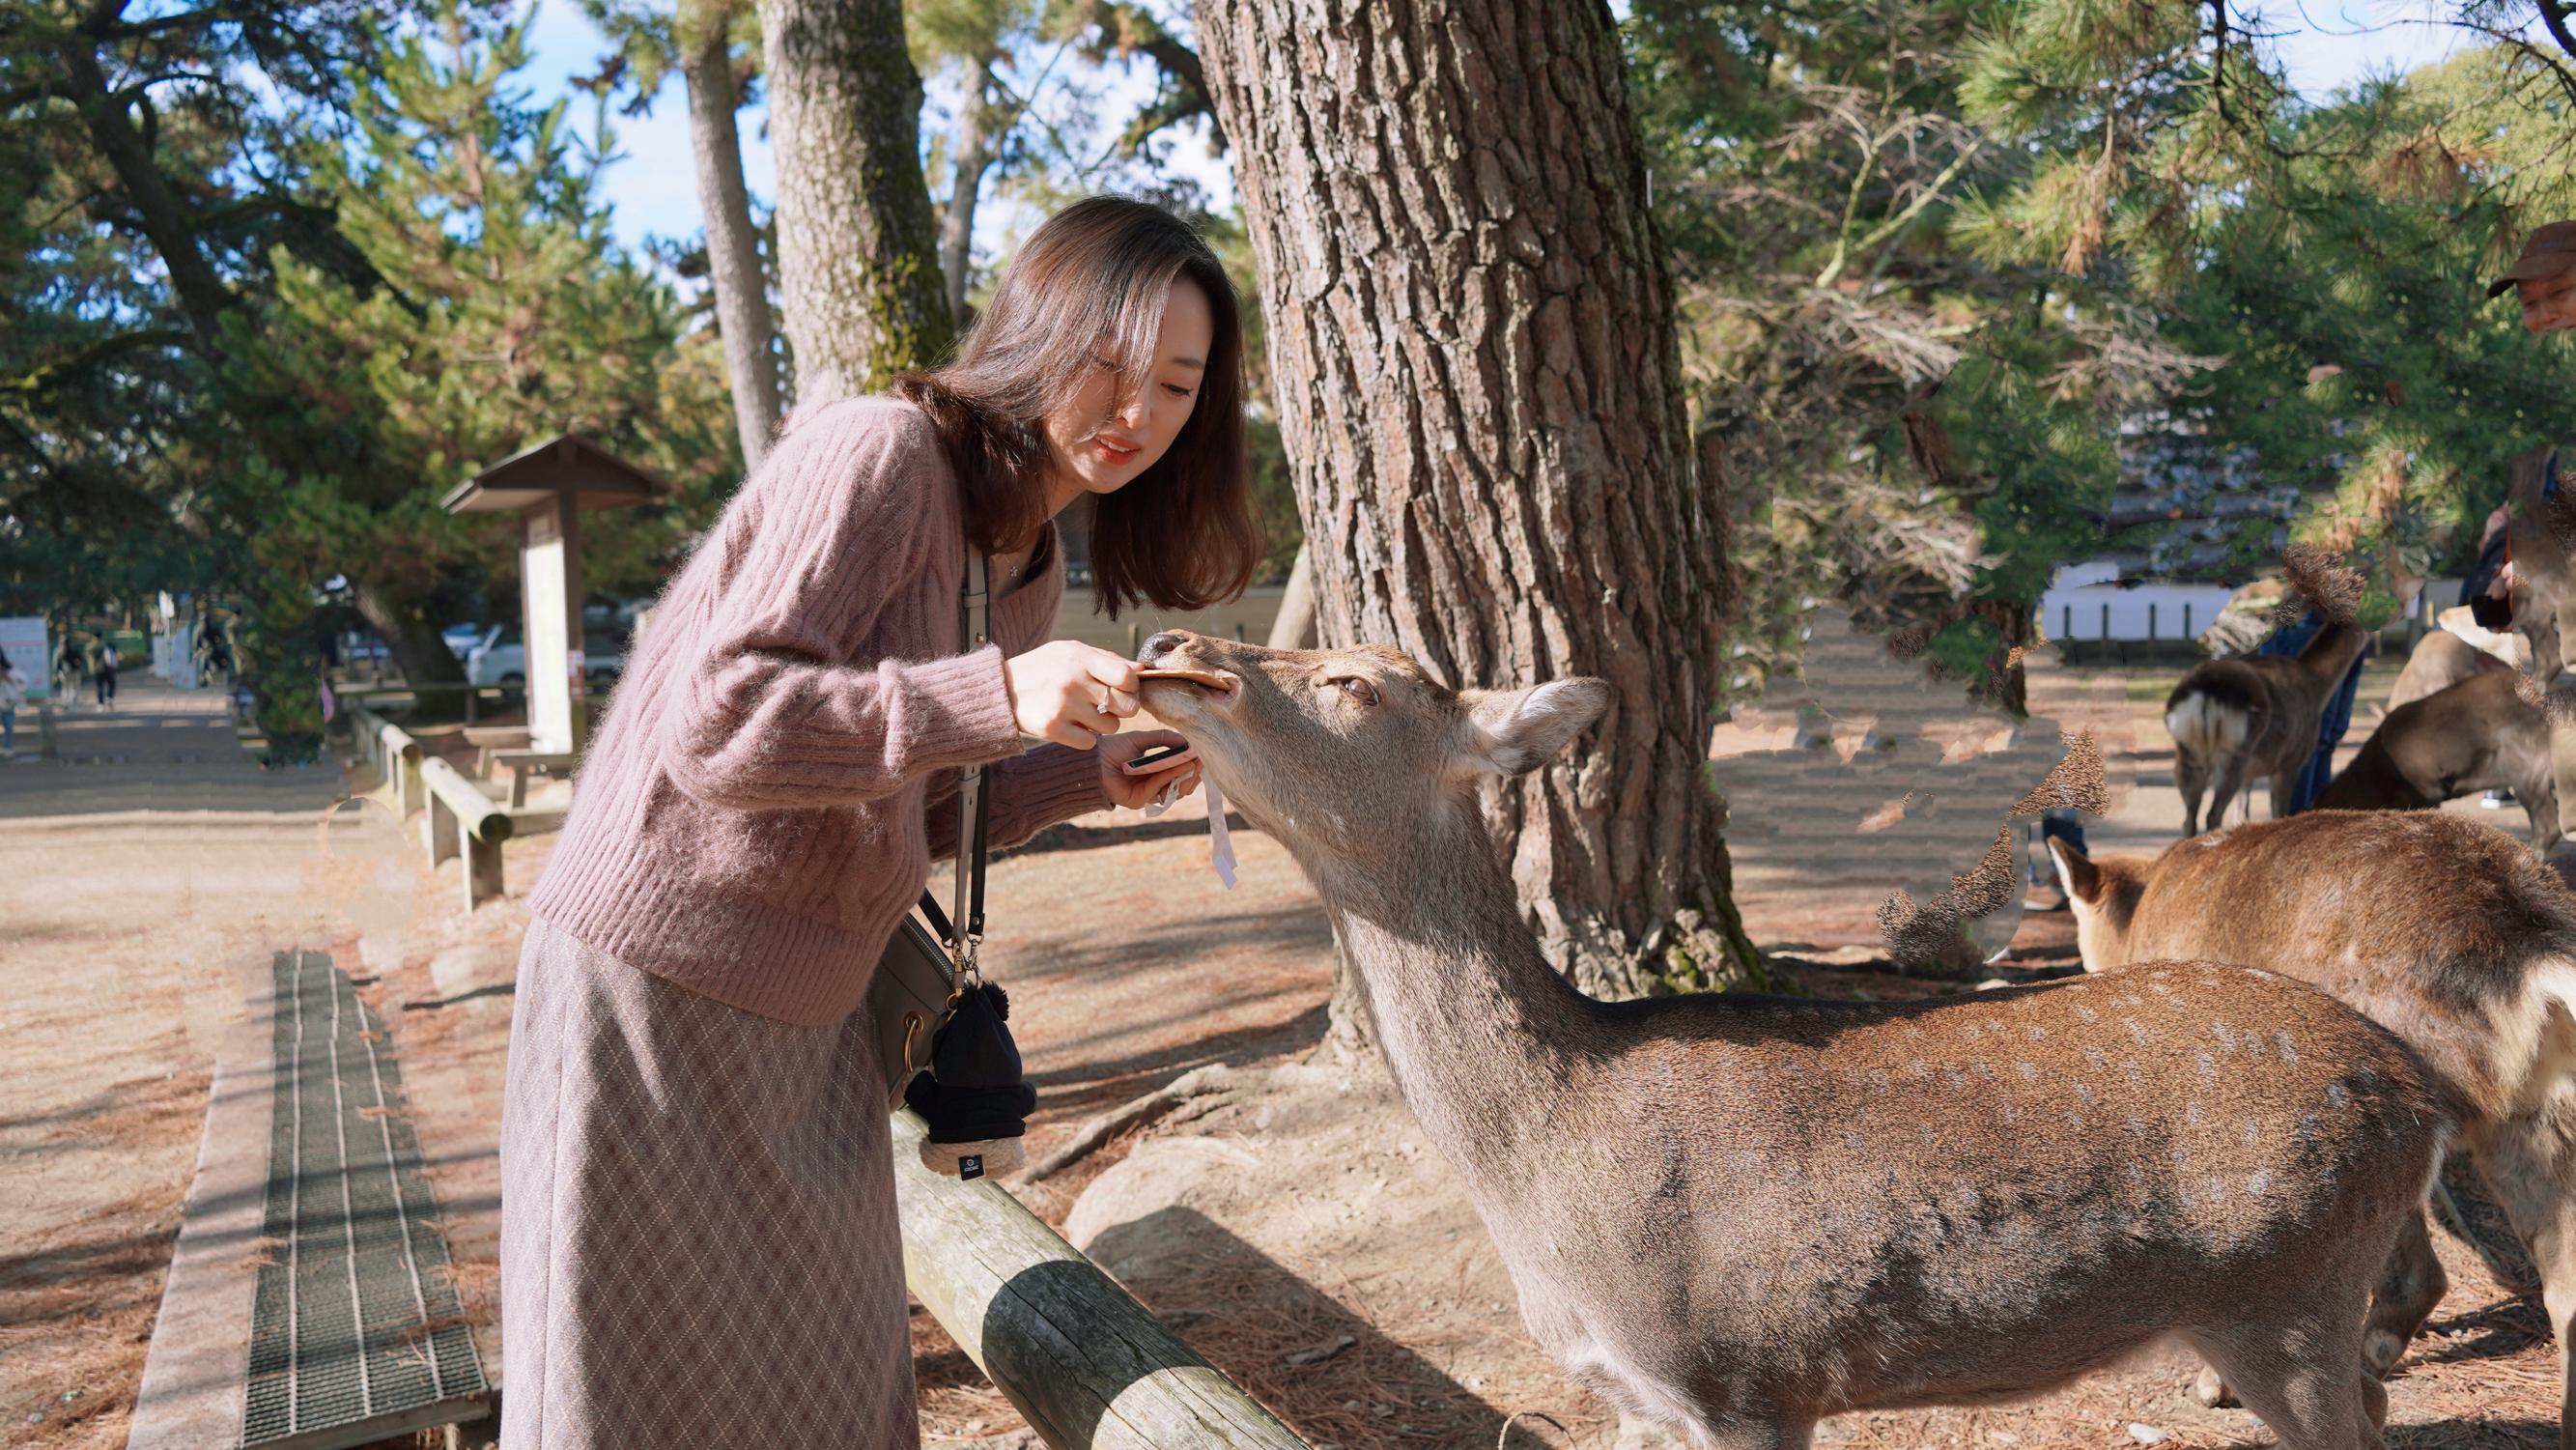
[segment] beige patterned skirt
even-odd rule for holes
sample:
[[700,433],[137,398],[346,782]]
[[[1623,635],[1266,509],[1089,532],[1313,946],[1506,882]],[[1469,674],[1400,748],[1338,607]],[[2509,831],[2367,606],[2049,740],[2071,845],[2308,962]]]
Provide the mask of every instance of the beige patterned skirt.
[[633,968],[538,920],[526,936],[517,987],[501,1136],[504,1450],[727,1450],[914,1450],[918,1433],[885,1101],[865,1008],[835,1027],[797,1027],[745,1013]]

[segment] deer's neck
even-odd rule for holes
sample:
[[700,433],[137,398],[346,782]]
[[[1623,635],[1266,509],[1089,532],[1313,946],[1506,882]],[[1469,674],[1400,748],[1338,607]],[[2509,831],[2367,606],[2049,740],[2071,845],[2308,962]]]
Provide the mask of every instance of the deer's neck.
[[1546,1155],[1533,1155],[1520,1140],[1550,1122],[1560,1127],[1593,1078],[1605,1047],[1594,1003],[1574,990],[1547,961],[1523,920],[1512,885],[1496,861],[1493,841],[1471,805],[1445,801],[1422,829],[1389,834],[1401,847],[1374,868],[1335,858],[1305,861],[1331,915],[1392,1077],[1427,1134],[1481,1195],[1503,1192]]
[[2338,683],[2366,644],[2366,636],[2357,624],[2328,624],[2315,635],[2296,657],[2303,673],[2328,685]]

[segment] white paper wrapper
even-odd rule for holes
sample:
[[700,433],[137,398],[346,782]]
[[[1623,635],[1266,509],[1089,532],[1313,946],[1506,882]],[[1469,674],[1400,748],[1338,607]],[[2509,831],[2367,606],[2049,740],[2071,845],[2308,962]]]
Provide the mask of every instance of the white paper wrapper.
[[1202,787],[1205,793],[1211,837],[1213,867],[1221,883],[1229,890],[1235,887],[1237,880],[1235,859],[1225,818],[1225,808],[1222,796],[1212,778],[1203,778]]

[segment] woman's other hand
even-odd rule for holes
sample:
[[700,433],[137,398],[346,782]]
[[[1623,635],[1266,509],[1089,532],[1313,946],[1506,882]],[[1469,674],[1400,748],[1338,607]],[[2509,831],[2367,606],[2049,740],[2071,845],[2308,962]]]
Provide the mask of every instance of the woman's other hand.
[[1014,718],[1022,733],[1079,749],[1091,749],[1099,737],[1117,732],[1119,719],[1137,713],[1140,683],[1134,663],[1107,651],[1075,641],[1059,640],[1003,662]]
[[1200,762],[1192,759],[1147,775],[1129,775],[1120,766],[1145,751],[1165,745],[1186,745],[1184,738],[1170,731],[1157,730],[1102,736],[1098,741],[1100,771],[1108,798],[1114,806],[1138,810],[1155,803],[1170,786],[1174,801],[1197,789],[1200,782]]

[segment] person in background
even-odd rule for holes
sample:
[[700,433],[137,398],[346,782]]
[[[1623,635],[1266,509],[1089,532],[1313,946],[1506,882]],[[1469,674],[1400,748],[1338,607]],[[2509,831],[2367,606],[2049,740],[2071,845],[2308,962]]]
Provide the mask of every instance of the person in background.
[[2487,294],[2491,300],[2509,289],[2516,291],[2526,330],[2534,332],[2576,327],[2576,221],[2561,221],[2540,226],[2530,233],[2516,261],[2490,284]]
[[2026,897],[2025,910],[2048,912],[2069,910],[2071,905],[2066,887],[2057,877],[2055,860],[2048,847],[2050,839],[2065,839],[2078,854],[2087,851],[2080,811],[2069,806],[2043,810],[2031,843],[2028,869],[2030,885],[2034,892],[2044,887],[2053,887],[2056,899],[2047,903]]
[[106,635],[102,634],[98,642],[98,652],[93,677],[97,701],[102,709],[113,708],[115,701],[119,660],[116,647]]
[[[2514,290],[2525,328],[2534,333],[2576,327],[2576,221],[2561,221],[2538,226],[2527,237],[2514,263],[2490,283],[2487,294],[2491,300]],[[2482,540],[2479,574],[2464,582],[2463,602],[2472,605],[2479,626],[2502,633],[2512,627],[2510,596],[2513,567],[2505,546],[2508,509],[2501,506],[2489,520],[2489,536]],[[2552,748],[2562,779],[2573,755],[2564,725],[2551,725]],[[2511,794],[2489,789],[2480,804],[2487,808],[2501,808]],[[2559,460],[2553,452],[2546,465],[2554,481]]]
[[2500,633],[2511,631],[2512,623],[2510,600],[2511,573],[2508,546],[2510,505],[2499,505],[2489,516],[2482,531],[2477,563],[2463,580],[2457,605],[2471,607],[2473,621],[2481,628]]

